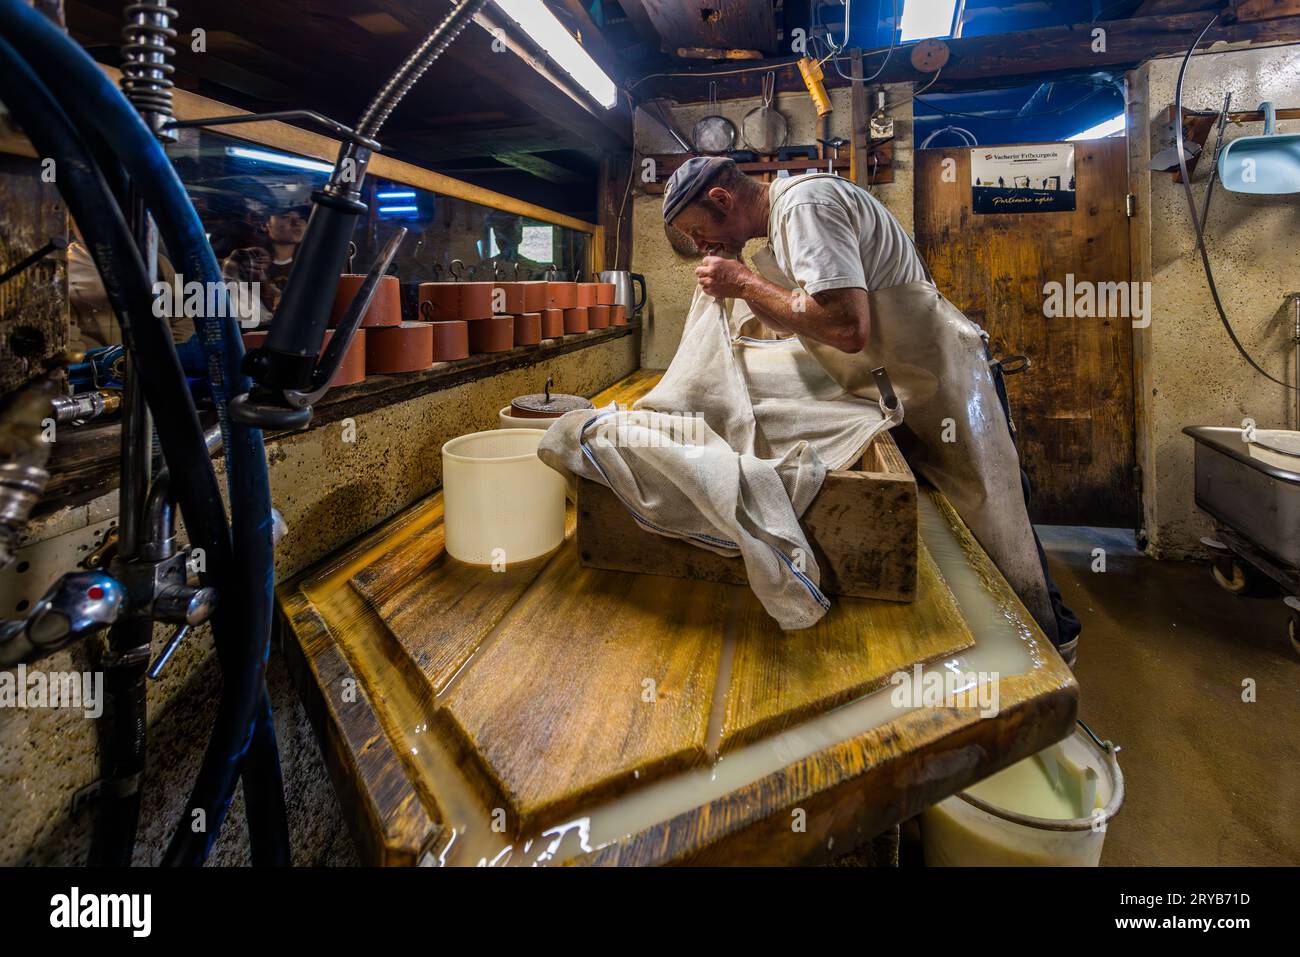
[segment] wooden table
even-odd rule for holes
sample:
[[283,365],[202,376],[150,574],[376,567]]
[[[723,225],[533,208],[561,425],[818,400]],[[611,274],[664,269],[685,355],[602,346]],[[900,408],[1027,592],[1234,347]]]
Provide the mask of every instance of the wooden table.
[[[922,496],[918,598],[912,603],[840,598],[820,624],[803,632],[781,633],[746,587],[583,568],[572,538],[551,555],[497,572],[456,562],[444,556],[441,494],[427,498],[279,589],[284,651],[315,727],[362,858],[371,863],[515,864],[816,863],[842,852],[993,772],[1066,736],[1074,727],[1078,690],[1072,676],[946,501],[933,490]],[[998,696],[996,715],[986,701],[895,702],[901,687],[890,678],[930,661],[920,675],[970,673]],[[594,399],[629,402],[649,390],[660,374],[642,370]]]

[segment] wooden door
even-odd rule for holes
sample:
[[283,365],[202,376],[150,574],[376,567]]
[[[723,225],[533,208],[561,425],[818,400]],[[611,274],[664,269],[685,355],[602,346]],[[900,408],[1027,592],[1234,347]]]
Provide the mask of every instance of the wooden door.
[[972,209],[970,148],[917,150],[915,192],[916,241],[942,293],[989,333],[994,357],[1023,354],[1031,358],[1030,370],[1006,379],[1022,462],[1035,488],[1031,519],[1040,523],[1137,527],[1140,511],[1135,458],[1131,304],[1127,314],[1086,318],[1046,317],[1044,306],[1053,282],[1061,284],[1063,294],[1081,283],[1129,283],[1130,275],[1126,141],[1121,137],[1075,143],[1076,207],[1075,211],[977,214]]

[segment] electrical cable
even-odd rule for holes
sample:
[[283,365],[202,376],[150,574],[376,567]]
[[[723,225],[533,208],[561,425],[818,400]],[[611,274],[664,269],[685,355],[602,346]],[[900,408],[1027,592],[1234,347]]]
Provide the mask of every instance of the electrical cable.
[[1023,116],[1000,116],[977,114],[956,111],[945,108],[932,101],[916,98],[921,104],[945,115],[978,120],[1003,121],[1030,120],[1052,115],[1068,112],[1080,106],[1088,100],[1106,91],[1106,86],[1091,91],[1072,103],[1064,107],[1040,112]]
[[[828,30],[825,40],[832,52],[819,62],[824,64],[827,60],[831,60],[841,78],[851,83],[867,83],[875,81],[885,70],[897,46],[897,39],[899,32],[899,0],[892,0],[892,16],[889,46],[879,67],[872,75],[859,80],[845,74],[840,64],[840,54],[847,45],[847,40],[850,27],[849,22],[849,9],[846,3],[845,26],[845,42],[838,46],[830,39]],[[864,52],[863,56],[871,55]]]
[[[625,191],[616,220],[616,241],[614,261],[611,266],[615,270],[619,269],[619,258],[621,250],[621,239],[622,225],[626,207],[631,190],[632,182],[636,172],[636,164],[637,154],[634,149],[630,154],[630,165],[628,173],[628,180]],[[624,90],[624,94],[628,100],[630,109],[635,116],[636,103],[630,92]]]
[[891,112],[899,107],[911,102],[916,99],[927,90],[931,88],[938,80],[942,72],[942,68],[940,68],[926,85],[899,103],[889,104],[887,108],[887,112]]
[[761,66],[738,68],[721,71],[697,72],[688,71],[662,72],[644,75],[631,83],[625,88],[629,91],[647,80],[658,78],[689,77],[708,79],[724,76],[735,75],[753,72],[761,72],[787,69],[793,67],[797,69],[800,57],[777,63],[764,62]]
[[1184,56],[1178,73],[1175,90],[1175,142],[1182,182],[1208,286],[1222,325],[1238,352],[1255,371],[1270,381],[1292,391],[1300,389],[1300,385],[1292,385],[1271,375],[1256,361],[1239,339],[1228,318],[1215,282],[1203,231],[1203,224],[1198,214],[1191,186],[1183,128],[1183,89],[1186,70],[1196,48],[1214,24],[1218,21],[1220,14],[1216,13],[1195,38]]

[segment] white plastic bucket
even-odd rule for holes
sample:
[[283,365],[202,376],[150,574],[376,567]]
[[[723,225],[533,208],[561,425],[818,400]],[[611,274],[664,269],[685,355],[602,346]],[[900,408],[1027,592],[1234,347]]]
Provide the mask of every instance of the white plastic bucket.
[[[1119,749],[1109,742],[1101,742],[1081,723],[1075,733],[1060,744],[1063,755],[1076,765],[1096,773],[1096,806],[1090,815],[1070,818],[1035,817],[1011,806],[998,806],[964,791],[926,810],[921,819],[924,856],[927,866],[1098,866],[1107,827],[1124,802],[1124,781],[1116,756]],[[1013,772],[1011,767],[998,774]]]
[[445,542],[448,555],[463,562],[482,565],[511,564],[545,555],[563,542],[565,523],[565,478],[538,459],[537,449],[545,432],[535,429],[500,429],[464,435],[450,440],[442,447]]
[[524,428],[544,431],[552,425],[559,417],[548,417],[544,418],[536,417],[524,417],[512,415],[511,410],[512,406],[508,405],[499,410],[499,428]]

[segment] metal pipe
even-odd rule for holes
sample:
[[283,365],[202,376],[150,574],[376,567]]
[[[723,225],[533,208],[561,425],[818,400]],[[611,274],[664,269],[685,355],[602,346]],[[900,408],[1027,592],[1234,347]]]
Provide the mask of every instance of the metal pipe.
[[44,491],[49,475],[45,467],[48,461],[50,447],[44,436],[44,424],[52,415],[52,403],[59,388],[49,376],[31,382],[11,397],[0,414],[0,569],[12,562],[17,541],[25,527],[31,513]]

